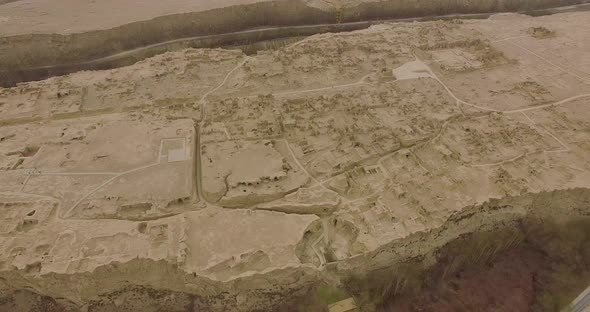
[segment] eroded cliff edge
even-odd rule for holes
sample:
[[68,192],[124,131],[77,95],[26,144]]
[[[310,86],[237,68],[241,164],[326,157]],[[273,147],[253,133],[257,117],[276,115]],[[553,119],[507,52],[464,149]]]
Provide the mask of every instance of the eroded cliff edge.
[[[390,290],[401,295],[414,283],[422,282],[418,277],[438,263],[440,257],[456,258],[444,274],[450,275],[466,266],[485,262],[503,251],[519,244],[528,233],[523,232],[522,222],[533,220],[566,225],[571,220],[587,219],[590,213],[590,189],[571,189],[496,199],[479,206],[469,207],[451,217],[439,228],[394,241],[372,252],[349,259],[328,263],[323,271],[311,266],[278,269],[265,273],[259,273],[225,282],[214,281],[182,270],[177,265],[165,262],[137,259],[122,263],[113,263],[99,267],[90,272],[67,274],[39,274],[30,269],[18,270],[3,270],[1,274],[3,298],[13,295],[12,291],[19,289],[27,290],[57,299],[59,304],[72,310],[103,311],[127,311],[158,307],[163,307],[170,311],[268,311],[283,307],[291,309],[298,306],[298,302],[304,302],[314,288],[324,283],[357,291],[360,299],[366,293],[385,291],[392,278],[398,289]],[[467,244],[457,247],[455,242],[469,236],[476,236]],[[441,250],[453,245],[455,254],[442,254]],[[368,300],[364,308],[372,311],[374,302]],[[370,283],[361,283],[364,278],[370,278]]]

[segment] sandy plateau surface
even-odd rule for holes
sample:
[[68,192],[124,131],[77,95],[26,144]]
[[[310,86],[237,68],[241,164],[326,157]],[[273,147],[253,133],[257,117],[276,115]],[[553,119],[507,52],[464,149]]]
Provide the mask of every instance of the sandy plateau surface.
[[[82,72],[0,90],[0,272],[17,272],[40,292],[56,296],[62,291],[50,283],[42,283],[43,277],[95,272],[98,268],[142,260],[163,262],[188,275],[222,283],[291,268],[322,272],[327,263],[345,261],[416,233],[437,229],[456,213],[495,198],[590,186],[590,13],[569,13],[536,18],[511,14],[494,16],[487,20],[384,24],[349,33],[315,35],[282,49],[245,56],[238,50],[188,50],[163,54],[128,67],[108,71]],[[68,289],[60,297],[80,303],[119,286],[104,286],[94,292]],[[183,285],[159,285],[187,292],[200,290],[187,279]],[[249,310],[253,306],[239,300],[233,310]],[[134,277],[133,283],[141,284],[150,274]],[[1,7],[27,4],[22,0]]]

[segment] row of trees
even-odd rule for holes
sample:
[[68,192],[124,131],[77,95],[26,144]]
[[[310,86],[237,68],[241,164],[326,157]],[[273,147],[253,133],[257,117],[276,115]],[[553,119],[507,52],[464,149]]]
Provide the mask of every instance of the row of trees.
[[361,21],[380,19],[404,18],[455,14],[491,13],[498,12],[525,12],[547,8],[583,3],[585,1],[579,0],[469,0],[386,0],[388,1],[370,2],[364,3],[358,6],[343,9],[341,13],[342,22]]

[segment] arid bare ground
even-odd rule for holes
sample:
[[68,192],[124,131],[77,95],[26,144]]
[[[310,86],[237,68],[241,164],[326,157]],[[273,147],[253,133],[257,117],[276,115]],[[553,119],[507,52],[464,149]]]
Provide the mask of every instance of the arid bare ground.
[[0,90],[0,209],[0,273],[2,290],[27,289],[81,306],[97,301],[117,305],[131,288],[142,287],[186,295],[174,304],[187,305],[183,298],[213,310],[267,310],[319,280],[336,284],[348,274],[428,255],[461,235],[509,224],[528,215],[574,216],[587,215],[590,209],[585,203],[590,182],[590,138],[589,134],[590,74],[590,33],[584,30],[590,13],[571,13],[535,18],[513,14],[492,16],[489,20],[383,24],[357,32],[312,36],[287,47],[247,57],[238,50],[189,50],[163,54],[122,69],[84,72]]
[[99,1],[89,0],[57,0],[47,1],[25,0],[15,0],[4,4],[0,0],[0,35],[6,36],[33,33],[58,33],[62,34],[75,33],[111,28],[132,22],[146,20],[161,16],[180,13],[202,11],[236,5],[260,2],[270,0],[200,0],[196,1],[188,0],[157,1],[119,0],[103,0]]

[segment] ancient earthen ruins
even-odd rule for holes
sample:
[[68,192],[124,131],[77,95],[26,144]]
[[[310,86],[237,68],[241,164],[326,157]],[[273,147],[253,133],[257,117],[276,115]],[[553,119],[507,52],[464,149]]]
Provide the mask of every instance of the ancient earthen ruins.
[[494,229],[531,215],[581,216],[590,214],[590,12],[576,12],[537,17],[515,14],[498,14],[482,20],[456,20],[377,24],[363,30],[308,36],[279,48],[246,55],[239,49],[187,49],[158,55],[125,67],[100,71],[85,71],[0,89],[0,291],[7,295],[22,289],[54,299],[63,309],[97,311],[148,311],[157,304],[141,297],[147,288],[158,292],[162,311],[184,311],[188,305],[195,311],[270,311],[289,298],[296,298],[317,282],[339,286],[353,274],[418,258],[432,264],[437,249],[465,234]]

